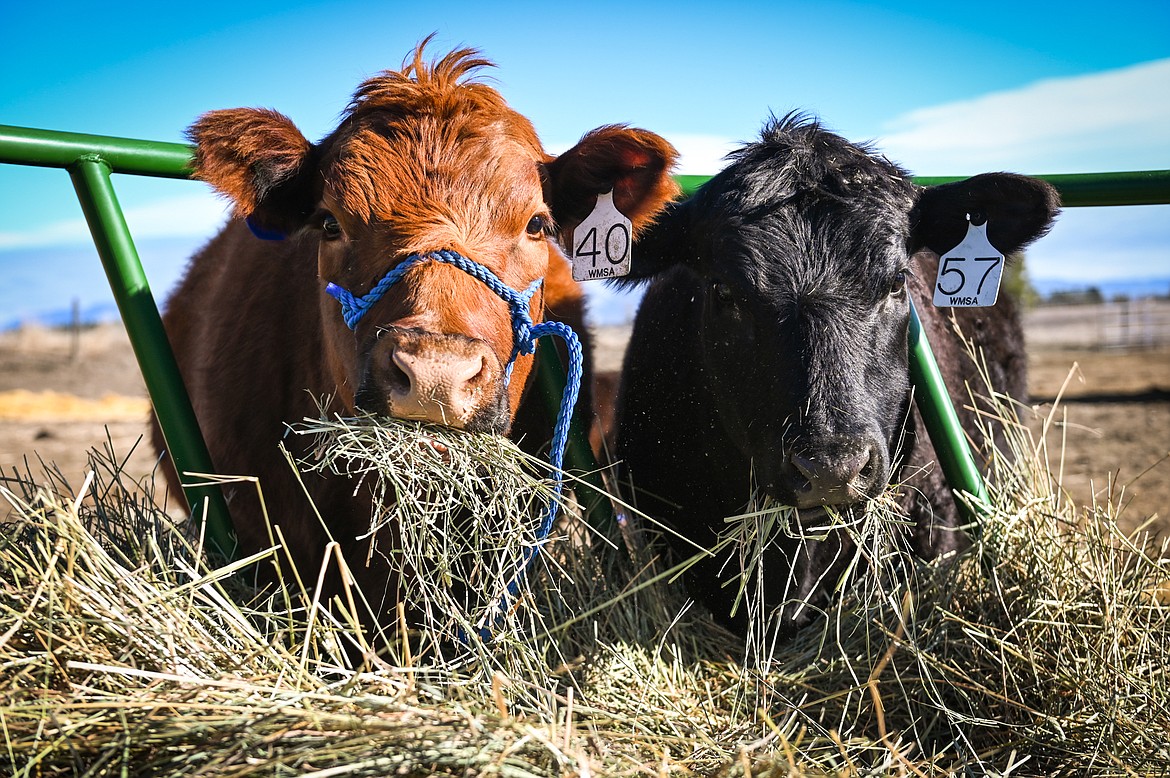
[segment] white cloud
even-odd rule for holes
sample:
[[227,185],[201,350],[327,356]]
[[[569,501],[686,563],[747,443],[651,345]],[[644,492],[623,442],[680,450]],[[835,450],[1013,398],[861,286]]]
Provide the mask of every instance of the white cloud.
[[669,134],[665,137],[673,144],[680,154],[679,162],[675,172],[681,174],[713,175],[721,170],[725,165],[724,157],[729,152],[740,147],[743,143],[718,136],[693,134]]
[[[879,149],[914,172],[932,175],[969,175],[985,171],[1010,170],[1027,173],[1078,173],[1170,168],[1170,99],[1170,58],[1113,71],[1072,78],[1044,80],[1018,89],[911,111],[886,123],[891,132],[878,140]],[[1156,206],[1066,209],[1051,233],[1027,252],[1032,276],[1084,282],[1170,275],[1170,205]],[[721,156],[740,144],[716,137],[679,135],[668,138],[683,152],[682,173],[714,173],[723,167]]]
[[[144,205],[123,209],[132,236],[136,239],[211,236],[221,227],[227,217],[228,206],[209,192],[162,200]],[[72,219],[47,224],[22,232],[0,232],[0,251],[14,249],[89,243],[92,239],[85,219]]]
[[[1017,89],[912,111],[889,122],[890,133],[877,141],[880,149],[910,170],[927,175],[966,175],[1001,169],[1027,173],[1078,173],[1170,168],[1170,78],[1170,59],[1085,76],[1045,80]],[[1165,216],[1169,206],[1067,208],[1049,235],[1027,252],[1032,276],[1090,282],[1124,278],[1164,276],[1170,274],[1170,233]]]
[[877,143],[887,155],[917,173],[932,175],[966,175],[991,170],[1010,170],[1029,173],[1067,173],[1170,168],[1170,85],[1170,58],[1116,70],[1082,76],[1044,80],[1016,89],[911,111],[886,123],[888,131]]
[[1124,278],[1149,278],[1170,276],[1170,205],[1153,206],[1078,208],[1065,209],[1050,233],[1026,251],[1029,274],[1038,279],[1058,279],[1087,283],[1099,282]]

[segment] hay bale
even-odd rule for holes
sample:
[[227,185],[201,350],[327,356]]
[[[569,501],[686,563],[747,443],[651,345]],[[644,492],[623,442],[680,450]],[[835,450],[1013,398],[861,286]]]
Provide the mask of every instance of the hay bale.
[[[128,503],[115,472],[78,499],[19,477],[0,491],[20,517],[0,541],[0,760],[12,774],[237,775],[247,774],[420,775],[850,774],[1153,775],[1170,773],[1170,604],[1162,593],[1170,576],[1165,553],[1117,531],[1114,505],[1071,506],[1044,464],[1048,455],[1003,408],[1011,452],[997,454],[993,509],[973,550],[956,559],[928,565],[901,553],[893,537],[900,518],[881,502],[857,527],[863,585],[849,586],[820,622],[781,645],[735,638],[687,603],[676,575],[661,562],[654,524],[636,515],[602,539],[567,520],[546,544],[500,637],[454,660],[347,669],[345,622],[307,617],[293,596],[254,601],[232,583],[233,568],[207,569],[188,533],[145,502]],[[429,431],[378,443],[383,430],[342,423],[345,446],[325,445],[320,457],[358,480],[374,478],[394,497],[395,522],[445,522],[440,505],[454,499],[486,511],[503,486],[463,488],[465,474],[482,469],[471,460],[454,468]],[[515,508],[495,514],[507,543],[489,532],[464,538],[502,553],[501,563],[460,562],[457,575],[496,585],[507,579],[517,550],[530,541],[526,521],[549,490],[540,469],[515,461]],[[410,552],[430,583],[443,580],[448,543],[420,536]],[[398,444],[438,481],[400,483],[379,466]],[[739,542],[783,524],[783,515],[762,509],[739,522]],[[110,539],[113,517],[128,514],[136,528]],[[455,458],[467,442],[439,440]]]

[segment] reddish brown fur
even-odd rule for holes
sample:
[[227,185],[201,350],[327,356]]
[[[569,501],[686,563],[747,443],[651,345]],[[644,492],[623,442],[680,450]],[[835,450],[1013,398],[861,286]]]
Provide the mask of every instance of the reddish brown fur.
[[[430,66],[423,62],[423,43],[400,72],[388,72],[361,84],[339,128],[317,144],[308,143],[288,118],[268,110],[238,109],[208,113],[192,126],[197,174],[234,202],[237,216],[288,236],[279,242],[257,240],[239,218],[232,221],[196,256],[163,317],[218,473],[259,477],[268,516],[286,541],[289,554],[306,581],[315,580],[328,539],[337,540],[380,619],[393,614],[398,592],[383,558],[364,564],[368,542],[358,542],[370,519],[369,499],[346,480],[306,475],[303,489],[277,446],[282,440],[296,458],[307,453],[302,439],[284,436],[286,424],[317,414],[316,400],[329,397],[329,413],[353,414],[364,375],[378,393],[385,360],[394,328],[414,331],[441,364],[452,337],[492,355],[480,378],[493,384],[505,413],[491,422],[538,450],[548,439],[552,423],[523,399],[533,357],[518,358],[506,396],[500,378],[513,346],[508,307],[482,284],[453,267],[434,262],[415,267],[349,332],[337,302],[323,292],[331,281],[359,295],[409,254],[448,249],[485,264],[516,290],[543,276],[543,290],[533,298],[531,316],[564,319],[584,338],[584,300],[553,237],[556,228],[569,230],[589,212],[598,194],[613,189],[616,203],[640,230],[677,191],[668,174],[676,153],[662,138],[642,130],[601,127],[556,160],[545,154],[530,121],[512,111],[495,90],[471,79],[487,63],[471,50],[454,51]],[[257,552],[272,542],[253,483],[225,487],[241,554]],[[528,228],[538,216],[551,226],[535,235]],[[325,230],[332,215],[341,227],[336,237]],[[325,525],[314,514],[303,492],[308,492]],[[332,577],[325,593],[335,592],[340,582]]]

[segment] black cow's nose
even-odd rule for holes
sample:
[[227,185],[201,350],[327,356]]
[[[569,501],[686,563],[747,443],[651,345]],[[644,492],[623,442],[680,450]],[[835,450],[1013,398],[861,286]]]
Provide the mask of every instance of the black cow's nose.
[[791,483],[797,507],[811,507],[815,505],[836,505],[854,502],[865,496],[872,496],[873,488],[882,475],[881,455],[874,445],[864,445],[859,448],[846,449],[824,454],[794,453],[790,459],[794,470],[791,474]]

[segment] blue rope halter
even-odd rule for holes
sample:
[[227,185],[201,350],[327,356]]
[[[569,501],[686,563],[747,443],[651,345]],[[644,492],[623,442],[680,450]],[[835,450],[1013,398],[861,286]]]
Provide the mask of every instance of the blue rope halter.
[[[412,254],[392,269],[367,293],[359,297],[332,282],[328,284],[325,291],[340,302],[345,323],[352,331],[362,318],[412,267],[428,261],[438,261],[452,265],[479,280],[507,303],[510,309],[514,339],[513,350],[505,370],[505,381],[509,380],[516,357],[534,353],[537,339],[546,335],[556,335],[564,341],[569,353],[568,373],[554,430],[549,458],[550,474],[554,482],[554,494],[538,529],[535,544],[526,549],[520,569],[509,584],[500,604],[500,617],[506,612],[509,601],[517,596],[522,579],[551,530],[559,508],[559,498],[563,489],[562,468],[571,417],[579,395],[583,361],[581,345],[575,331],[565,323],[552,321],[534,324],[529,311],[531,297],[542,286],[543,279],[537,279],[522,293],[505,284],[492,270],[453,251],[442,250],[421,254]],[[485,627],[480,630],[480,639],[490,639],[490,630]]]

